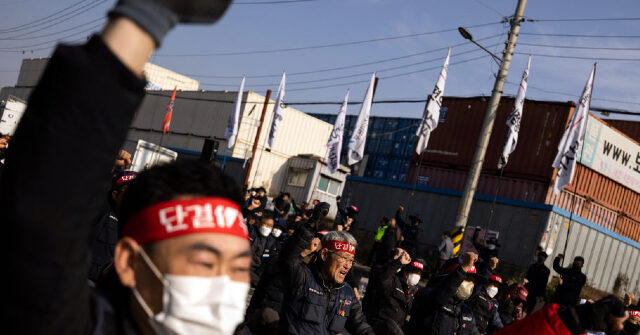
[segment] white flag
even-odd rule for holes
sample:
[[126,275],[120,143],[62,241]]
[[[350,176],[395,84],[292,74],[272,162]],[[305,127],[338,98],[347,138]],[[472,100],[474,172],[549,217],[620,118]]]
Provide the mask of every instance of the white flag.
[[523,105],[525,101],[525,95],[527,89],[531,58],[530,55],[528,62],[524,72],[522,78],[516,97],[513,109],[507,121],[508,130],[508,134],[503,151],[498,163],[498,169],[502,169],[507,164],[509,156],[515,149],[517,143],[523,112]]
[[554,193],[559,194],[566,185],[570,184],[575,173],[576,157],[579,149],[584,139],[590,105],[596,67],[596,63],[594,65],[577,107],[570,121],[558,146],[558,153],[552,166],[558,170],[554,185]]
[[347,91],[342,106],[339,111],[332,131],[329,139],[327,143],[327,165],[331,173],[331,174],[335,173],[338,169],[340,165],[341,147],[342,147],[344,126],[347,109],[349,95],[349,91]]
[[231,149],[234,145],[236,140],[238,129],[238,125],[243,93],[245,81],[245,77],[243,76],[234,107],[232,114],[230,114],[228,121],[227,127],[225,133],[225,137],[227,141],[227,148]]
[[362,160],[364,153],[369,121],[370,112],[373,98],[376,72],[374,72],[371,78],[370,83],[361,107],[360,113],[351,138],[350,139],[348,147],[348,164],[353,165]]
[[416,145],[416,153],[419,155],[426,149],[431,132],[437,127],[439,121],[439,117],[445,85],[450,56],[450,47],[447,56],[433,92],[430,96],[424,111],[422,120],[416,134],[418,137],[418,141]]
[[277,95],[273,112],[273,118],[272,122],[269,136],[268,141],[269,148],[273,148],[273,141],[274,141],[278,125],[283,118],[284,114],[285,107],[284,103],[285,87],[285,83],[286,73],[283,74],[279,87],[278,91],[278,95]]

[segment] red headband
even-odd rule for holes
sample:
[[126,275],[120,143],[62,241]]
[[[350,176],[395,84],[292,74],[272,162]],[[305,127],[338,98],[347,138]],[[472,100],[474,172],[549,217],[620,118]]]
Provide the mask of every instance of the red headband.
[[216,233],[232,235],[248,239],[247,227],[243,221],[239,206],[230,200],[222,198],[196,198],[198,199],[178,200],[162,202],[148,207],[139,212],[127,221],[125,225],[123,235],[131,237],[141,244],[145,244],[180,236],[198,233]]
[[355,255],[355,250],[356,246],[352,244],[346,242],[331,240],[333,241],[325,241],[322,245],[322,247],[327,249],[331,251],[342,252],[346,252]]
[[415,261],[411,263],[412,266],[420,270],[423,270],[424,269],[424,265],[421,263],[417,261]]
[[634,316],[635,317],[640,318],[640,311],[630,310],[629,312],[630,316]]

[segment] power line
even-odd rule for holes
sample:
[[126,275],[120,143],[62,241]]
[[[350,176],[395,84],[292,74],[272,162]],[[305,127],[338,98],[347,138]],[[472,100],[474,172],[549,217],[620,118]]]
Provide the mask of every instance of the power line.
[[572,59],[592,60],[599,61],[640,61],[640,58],[622,58],[600,57],[588,57],[576,56],[556,55],[544,54],[525,52],[515,52],[515,54],[524,55],[531,55],[539,57],[559,58]]
[[38,22],[59,14],[84,2],[89,1],[87,0],[82,0],[51,14],[42,18],[20,25],[8,28],[2,29],[0,29],[0,33],[10,32],[14,31],[23,30],[19,28],[21,28]]
[[101,21],[101,25],[107,19],[103,17],[101,17],[79,25],[63,30],[50,33],[41,35],[27,37],[21,38],[0,38],[0,40],[25,40],[36,39],[44,37],[52,36],[69,31],[75,30],[79,28],[96,22]]
[[[86,30],[75,33],[59,38],[54,41],[48,41],[26,46],[22,46],[13,48],[0,48],[0,52],[9,53],[23,53],[27,51],[35,51],[49,49],[57,45],[60,41],[68,38],[74,36],[90,31],[92,31],[97,28],[101,27],[101,25],[97,25]],[[83,41],[86,39],[82,38],[80,39],[76,39],[69,41],[65,41],[68,43],[73,43]],[[33,47],[45,45],[50,43],[54,43],[49,46],[35,49],[30,49]]]
[[[287,83],[292,85],[314,83],[336,80],[356,77],[361,76],[370,76],[372,71],[368,71],[355,74],[319,79],[303,81],[293,82]],[[447,57],[438,57],[427,60],[388,68],[380,69],[375,72],[379,73],[386,72],[395,70],[407,68],[412,66],[425,64],[440,60],[443,60]],[[474,49],[455,54],[457,56],[482,51],[482,50],[475,48]],[[270,84],[259,84],[251,85],[251,87],[269,87],[277,85],[272,83]],[[202,85],[213,86],[229,86],[225,84],[202,83]]]
[[48,21],[44,21],[28,29],[34,28],[39,25],[49,23],[49,22],[54,22],[50,24],[36,29],[31,31],[9,37],[4,39],[12,39],[32,34],[38,32],[42,31],[68,21],[73,18],[95,8],[101,4],[106,2],[106,0],[97,0],[66,14],[57,18]]
[[[577,97],[577,94],[558,91],[556,90],[549,90],[534,86],[528,85],[527,87],[531,89],[545,93],[556,95],[572,97]],[[627,104],[640,105],[640,102],[627,101],[603,98],[598,98],[592,97],[592,100],[616,103]],[[517,86],[521,85],[519,83],[513,82],[507,80],[506,83],[510,85]],[[640,116],[640,113],[635,114]]]
[[[210,53],[188,54],[157,54],[156,57],[197,57],[220,56],[232,56],[256,54],[267,54],[272,53],[296,51],[316,49],[327,48],[351,45],[363,44],[383,41],[400,39],[427,35],[457,31],[457,28],[452,28],[450,29],[446,29],[434,31],[410,34],[380,38],[354,41],[325,44],[301,47],[285,48],[277,49],[257,50],[234,52]],[[467,27],[468,28],[477,28],[502,23],[500,22],[492,22],[490,23],[480,24]]]
[[564,34],[542,33],[533,33],[521,32],[520,35],[539,36],[565,37],[569,37],[590,38],[640,38],[640,35],[600,35],[578,34]]
[[[337,87],[346,86],[356,84],[366,83],[370,80],[361,80],[352,82],[318,86],[312,87],[294,89],[290,89],[287,91],[301,91],[319,89]],[[433,67],[411,71],[383,77],[379,77],[381,80],[395,78],[415,74],[434,70],[441,69],[442,65],[438,65]],[[484,55],[482,56],[476,57],[452,63],[448,66],[454,66],[456,65],[473,61],[488,57],[488,55]]]
[[[396,99],[374,100],[372,104],[405,104],[426,103],[428,99],[416,99],[398,98]],[[285,105],[289,106],[312,105],[342,105],[344,101],[295,101],[293,102],[285,102]],[[234,104],[236,100],[226,100],[209,98],[187,97],[178,96],[178,99],[197,101],[204,101],[230,104]],[[636,112],[619,110],[614,110],[603,108],[593,107],[592,110],[603,111],[612,114],[631,115],[640,116],[640,112]],[[167,94],[162,93],[158,93],[151,91],[147,91],[147,95],[167,97],[167,99],[170,95],[169,90]],[[244,104],[264,104],[263,99],[258,101],[245,101]],[[349,101],[348,105],[360,105],[362,101]],[[517,83],[507,81],[508,84],[515,85],[520,85]],[[567,94],[565,93],[553,92],[549,91],[548,92],[552,93]],[[598,99],[592,98],[592,100],[606,100],[604,99]],[[417,124],[413,124],[406,127],[409,128]],[[273,104],[275,103],[270,101],[266,104]],[[379,136],[385,135],[385,133],[380,133]],[[538,89],[529,85],[528,87]]]
[[484,2],[480,0],[474,0],[481,5],[497,14],[502,18],[506,20],[507,18],[507,16],[503,14],[499,11],[493,7]]
[[640,18],[574,18],[552,19],[531,19],[527,18],[525,22],[578,22],[601,21],[640,21]]
[[[446,50],[450,47],[441,47],[421,52],[395,57],[382,59],[380,60],[362,63],[315,70],[298,72],[287,72],[287,76],[294,76],[328,72],[333,71],[353,68],[384,63],[397,60],[410,58],[416,56],[423,55]],[[186,74],[185,74],[187,76],[206,78],[233,79],[239,79],[238,75],[231,76],[217,75]],[[273,74],[247,75],[248,78],[278,78],[282,76],[282,73],[275,73]],[[489,36],[477,39],[475,40],[478,41],[489,40],[498,37],[503,36],[503,34],[497,34],[495,35]],[[452,48],[469,45],[468,41],[462,43],[456,44],[449,46]]]
[[531,46],[539,47],[556,48],[574,49],[597,50],[601,50],[624,51],[636,51],[640,50],[640,48],[630,48],[608,47],[600,47],[578,46],[555,45],[543,44],[527,43],[519,42],[518,45]]

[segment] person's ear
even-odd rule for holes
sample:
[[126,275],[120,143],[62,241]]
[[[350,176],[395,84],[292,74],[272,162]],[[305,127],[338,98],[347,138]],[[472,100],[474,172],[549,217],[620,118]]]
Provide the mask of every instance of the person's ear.
[[113,200],[117,200],[118,196],[118,191],[116,190],[112,190],[111,193],[111,197]]
[[136,241],[129,237],[123,237],[117,244],[115,248],[113,265],[123,286],[131,288],[136,287],[135,270],[137,259],[137,253],[140,246]]
[[329,251],[326,249],[322,249],[320,255],[321,258],[323,262],[326,262],[328,259],[329,255]]

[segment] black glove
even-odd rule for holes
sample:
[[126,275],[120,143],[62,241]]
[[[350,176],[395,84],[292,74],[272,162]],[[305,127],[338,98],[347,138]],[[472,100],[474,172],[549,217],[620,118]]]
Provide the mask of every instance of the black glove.
[[156,43],[156,47],[160,46],[162,41],[168,32],[179,22],[208,23],[214,23],[223,15],[232,0],[119,0],[114,8],[108,13],[109,17],[116,17],[121,16],[129,18],[149,34],[150,34]]

